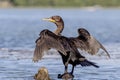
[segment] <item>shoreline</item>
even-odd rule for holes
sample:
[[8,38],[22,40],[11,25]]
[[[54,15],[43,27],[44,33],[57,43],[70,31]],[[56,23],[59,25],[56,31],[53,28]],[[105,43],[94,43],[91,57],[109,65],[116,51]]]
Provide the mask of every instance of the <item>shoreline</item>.
[[44,7],[41,6],[39,7],[40,6],[36,7],[31,6],[33,7],[28,7],[18,6],[14,7],[16,6],[12,6],[8,7],[0,7],[0,9],[120,9],[120,5],[119,7],[107,7],[97,6],[93,6],[79,7],[50,7],[52,6]]

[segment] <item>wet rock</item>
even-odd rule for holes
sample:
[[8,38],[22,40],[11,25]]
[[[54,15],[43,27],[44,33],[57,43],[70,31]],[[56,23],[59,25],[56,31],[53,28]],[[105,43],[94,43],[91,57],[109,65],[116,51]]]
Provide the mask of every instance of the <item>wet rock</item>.
[[72,80],[74,77],[75,76],[69,73],[63,73],[65,74],[60,75],[62,74],[58,74],[58,78],[61,79],[68,80]]
[[38,72],[39,73],[35,74],[34,79],[37,80],[50,80],[49,74],[47,69],[45,67],[41,67],[38,71]]

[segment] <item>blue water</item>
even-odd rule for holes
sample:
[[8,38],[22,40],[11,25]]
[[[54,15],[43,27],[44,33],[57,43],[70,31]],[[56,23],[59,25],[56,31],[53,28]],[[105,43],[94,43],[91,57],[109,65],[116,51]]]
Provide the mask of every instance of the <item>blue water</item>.
[[39,32],[44,29],[49,29],[53,32],[56,28],[56,26],[52,23],[44,21],[42,21],[42,18],[50,17],[54,15],[59,15],[64,18],[63,19],[65,23],[65,28],[63,32],[63,35],[70,37],[71,36],[77,36],[77,29],[81,27],[83,27],[87,29],[93,36],[97,38],[100,42],[104,44],[115,43],[120,43],[120,21],[120,9],[97,9],[92,11],[87,9],[0,9],[0,47],[3,48],[17,48],[15,47],[22,48],[34,48],[35,44],[34,42],[38,36]]

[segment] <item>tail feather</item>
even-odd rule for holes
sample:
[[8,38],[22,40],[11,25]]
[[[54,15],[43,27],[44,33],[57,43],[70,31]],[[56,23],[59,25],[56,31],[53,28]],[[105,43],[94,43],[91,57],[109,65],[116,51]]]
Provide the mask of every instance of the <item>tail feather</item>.
[[83,61],[81,61],[80,64],[82,66],[93,66],[97,68],[98,68],[100,67],[93,62],[86,60]]

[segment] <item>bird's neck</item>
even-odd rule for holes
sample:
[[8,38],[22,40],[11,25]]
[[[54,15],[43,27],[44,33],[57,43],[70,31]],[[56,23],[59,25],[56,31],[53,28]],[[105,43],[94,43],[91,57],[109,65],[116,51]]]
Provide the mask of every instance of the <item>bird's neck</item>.
[[62,32],[64,28],[64,24],[56,24],[57,28],[54,32],[56,35],[61,35]]

